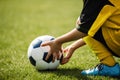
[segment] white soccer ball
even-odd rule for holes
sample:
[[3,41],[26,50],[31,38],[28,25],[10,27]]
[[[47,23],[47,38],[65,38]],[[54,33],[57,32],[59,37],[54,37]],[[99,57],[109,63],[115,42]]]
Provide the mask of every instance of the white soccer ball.
[[[52,61],[53,56],[51,55],[49,59],[47,61],[45,60],[46,56],[47,55],[49,50],[50,50],[50,47],[49,46],[41,47],[41,44],[46,41],[54,40],[54,37],[47,35],[43,35],[45,36],[40,36],[33,40],[30,45],[28,49],[28,57],[31,64],[38,70],[52,70],[57,69],[58,65],[59,67],[60,61],[61,60],[55,60],[54,64]],[[62,60],[62,55],[61,58]],[[61,56],[61,53],[60,54]]]

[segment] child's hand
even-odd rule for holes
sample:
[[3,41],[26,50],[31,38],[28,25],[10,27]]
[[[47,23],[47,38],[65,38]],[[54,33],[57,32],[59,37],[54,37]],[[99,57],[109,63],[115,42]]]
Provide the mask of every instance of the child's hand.
[[55,60],[55,59],[59,59],[60,58],[59,55],[60,57],[59,52],[62,52],[61,48],[61,44],[56,42],[55,40],[51,40],[53,41],[49,41],[42,44],[42,46],[50,46],[50,50],[47,55],[45,59],[45,61],[46,59],[47,61],[52,54],[53,58],[52,62],[56,61]]
[[80,47],[86,44],[85,43],[83,40],[84,39],[80,39],[78,40],[69,46],[64,49],[63,50],[64,53],[66,53],[66,56],[62,59],[61,64],[63,64],[67,63],[70,59],[75,50]]
[[64,53],[66,53],[65,57],[63,58],[61,64],[66,64],[70,59],[72,55],[75,50],[73,46],[71,45],[69,46],[64,49],[63,50]]

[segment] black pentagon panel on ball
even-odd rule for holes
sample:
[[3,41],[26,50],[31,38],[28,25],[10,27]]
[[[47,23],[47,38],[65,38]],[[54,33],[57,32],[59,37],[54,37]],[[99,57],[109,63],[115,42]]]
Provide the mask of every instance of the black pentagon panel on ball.
[[34,66],[36,66],[36,62],[33,58],[32,56],[29,57],[30,63]]
[[54,40],[54,38],[49,39],[52,40]]
[[46,59],[45,61],[46,55],[47,57],[48,52],[44,52],[43,60],[48,63],[50,63],[52,61],[53,57],[52,54],[47,61]]
[[40,46],[42,42],[40,39],[38,42],[33,45],[33,48],[37,48],[40,47]]

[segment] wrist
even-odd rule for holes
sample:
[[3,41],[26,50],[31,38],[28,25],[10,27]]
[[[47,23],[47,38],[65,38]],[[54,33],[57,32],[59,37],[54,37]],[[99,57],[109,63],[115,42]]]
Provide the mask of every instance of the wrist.
[[54,41],[54,43],[58,45],[62,45],[63,44],[57,37]]
[[80,39],[78,40],[72,44],[71,43],[71,48],[75,50],[84,45],[85,45],[85,41],[84,43],[83,39]]
[[71,47],[72,50],[76,50],[78,47],[76,45],[72,44]]
[[63,36],[59,36],[61,37],[57,37],[55,40],[55,43],[60,44],[66,43],[65,42],[65,38]]

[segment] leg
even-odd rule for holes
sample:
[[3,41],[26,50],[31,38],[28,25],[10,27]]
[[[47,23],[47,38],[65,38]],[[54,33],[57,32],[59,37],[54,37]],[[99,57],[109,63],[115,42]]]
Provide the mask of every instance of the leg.
[[118,63],[116,63],[112,55],[107,49],[107,48],[98,41],[94,39],[89,36],[88,36],[84,38],[84,40],[96,54],[97,56],[100,60],[101,64],[97,65],[95,68],[87,70],[82,71],[81,74],[84,75],[90,75],[97,76],[95,75],[104,76],[120,76],[120,67]]
[[94,52],[99,59],[101,63],[105,64],[109,66],[111,66],[115,65],[116,62],[115,61],[112,55],[103,44],[102,44],[98,41],[88,36],[84,38],[84,40],[86,43]]

